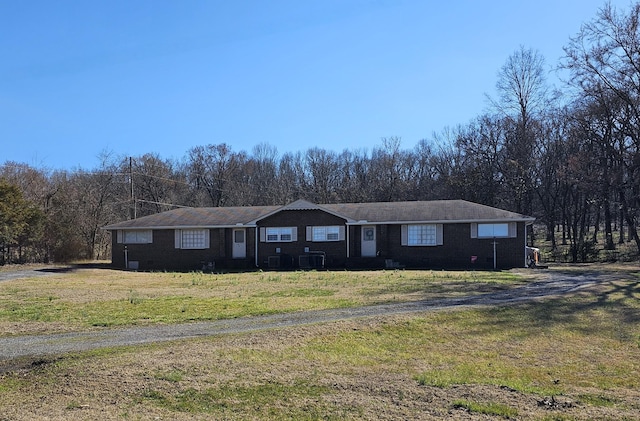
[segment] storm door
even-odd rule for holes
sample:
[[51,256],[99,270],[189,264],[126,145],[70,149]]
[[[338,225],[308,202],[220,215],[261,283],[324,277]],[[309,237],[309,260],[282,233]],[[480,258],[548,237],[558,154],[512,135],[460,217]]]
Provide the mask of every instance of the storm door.
[[246,258],[246,233],[245,229],[233,229],[233,253],[232,255],[234,259]]
[[376,244],[376,226],[362,226],[361,233],[361,257],[375,257],[377,253]]

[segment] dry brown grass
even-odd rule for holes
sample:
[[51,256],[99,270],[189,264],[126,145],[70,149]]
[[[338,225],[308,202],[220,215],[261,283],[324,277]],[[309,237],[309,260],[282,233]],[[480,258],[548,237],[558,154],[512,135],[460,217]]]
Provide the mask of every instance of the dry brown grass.
[[512,273],[423,271],[295,272],[261,272],[214,274],[192,273],[158,273],[128,272],[106,269],[81,268],[70,270],[63,270],[48,277],[40,277],[0,282],[0,335],[38,333],[44,330],[61,332],[95,327],[187,322],[306,310],[335,308],[476,294],[506,288],[523,282],[521,278]]
[[[617,356],[585,347],[586,338],[576,339],[557,348],[556,342],[567,337],[568,331],[520,340],[495,341],[496,336],[473,332],[480,326],[479,315],[489,318],[483,322],[497,321],[486,313],[471,311],[393,317],[383,320],[350,321],[241,335],[176,342],[171,344],[101,351],[34,361],[23,361],[22,366],[4,374],[0,380],[0,406],[4,419],[20,420],[69,419],[256,419],[380,419],[487,419],[492,417],[471,414],[455,406],[459,400],[503,405],[516,411],[519,419],[553,419],[576,420],[601,419],[638,419],[640,398],[637,369],[615,379],[618,366],[640,357],[638,350],[619,341]],[[478,367],[509,367],[511,374],[501,373],[504,383],[472,379],[442,386],[423,384],[417,378],[418,374],[435,368],[446,371],[471,362]],[[536,379],[563,391],[556,397],[519,390],[505,384],[518,378],[518,370],[537,373]],[[461,317],[476,319],[465,328],[460,324]],[[593,348],[602,346],[602,338],[594,338]],[[604,379],[610,383],[603,387],[593,383]],[[597,397],[602,404],[590,403]],[[616,358],[616,364],[609,364],[610,358]]]
[[[408,419],[505,419],[499,409],[507,408],[521,420],[639,420],[640,412],[640,285],[632,267],[626,269],[627,276],[616,277],[595,289],[567,297],[509,307],[471,309],[354,320],[153,345],[100,350],[86,353],[0,363],[0,420],[122,419],[127,420],[282,419],[385,420]],[[126,297],[126,281],[111,278],[116,274],[86,272],[88,286],[112,285]],[[447,286],[483,290],[488,284],[471,288],[462,280],[451,278],[434,282],[443,284],[418,296],[458,294]],[[380,291],[386,283],[367,285],[361,281],[326,281],[346,285],[342,296],[355,300],[365,286]],[[283,281],[290,286],[249,287],[229,281],[225,288],[248,288],[252,295],[290,290],[292,281]],[[145,280],[149,274],[130,274],[141,284],[140,293],[146,296],[168,286]],[[398,300],[417,296],[406,276],[394,280],[405,287],[406,296],[398,288],[393,292]],[[193,288],[178,277],[173,287]],[[486,415],[467,408],[493,408]],[[45,296],[56,288],[47,286],[42,292]],[[279,276],[274,273],[254,276]]]

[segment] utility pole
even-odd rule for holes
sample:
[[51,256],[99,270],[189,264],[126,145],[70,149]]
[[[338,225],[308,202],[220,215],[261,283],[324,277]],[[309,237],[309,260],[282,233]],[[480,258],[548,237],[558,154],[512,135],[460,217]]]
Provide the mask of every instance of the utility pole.
[[132,204],[133,216],[132,214],[133,219],[137,219],[137,212],[135,199],[134,194],[133,170],[132,161],[132,157],[130,157],[129,160],[129,170],[130,192],[130,197]]

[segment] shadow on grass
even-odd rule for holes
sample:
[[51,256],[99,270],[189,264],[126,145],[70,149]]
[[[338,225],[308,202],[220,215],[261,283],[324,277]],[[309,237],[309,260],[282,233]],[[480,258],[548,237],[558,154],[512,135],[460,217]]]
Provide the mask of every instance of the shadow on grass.
[[110,263],[94,262],[88,262],[86,263],[78,263],[66,265],[64,266],[35,269],[36,272],[49,273],[68,273],[76,271],[82,269],[113,269]]
[[554,327],[566,327],[579,333],[587,335],[596,335],[609,334],[621,339],[629,339],[640,334],[640,282],[628,279],[618,279],[599,282],[595,288],[585,289],[569,295],[538,300],[510,306],[495,307],[488,310],[490,326],[485,326],[481,329],[489,331],[495,329],[512,329],[525,335],[541,333]]

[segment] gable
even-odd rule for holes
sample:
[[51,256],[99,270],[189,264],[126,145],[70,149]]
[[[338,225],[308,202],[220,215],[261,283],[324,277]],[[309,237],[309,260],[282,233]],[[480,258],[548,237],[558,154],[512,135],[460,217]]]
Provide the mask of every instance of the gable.
[[285,226],[294,225],[298,226],[317,225],[334,225],[338,224],[343,225],[348,221],[344,218],[333,214],[320,209],[309,209],[307,210],[285,210],[279,211],[259,220],[257,223],[258,226]]
[[[254,221],[252,223],[263,223],[263,221],[279,213],[286,212],[303,212],[316,211],[335,216],[343,220],[343,222],[353,222],[350,218],[324,205],[318,205],[301,199],[281,207],[268,214],[262,216]],[[309,214],[305,215],[309,217]]]

